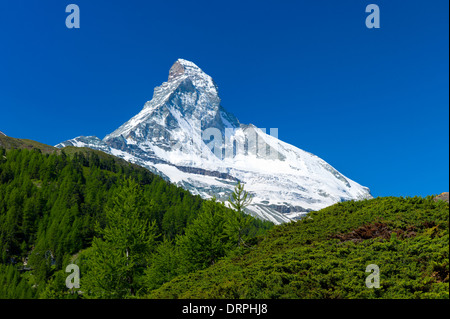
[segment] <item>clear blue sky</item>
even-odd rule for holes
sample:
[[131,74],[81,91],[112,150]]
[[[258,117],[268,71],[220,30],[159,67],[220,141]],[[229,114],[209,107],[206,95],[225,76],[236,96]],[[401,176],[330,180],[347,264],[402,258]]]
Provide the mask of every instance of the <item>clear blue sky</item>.
[[[280,139],[319,156],[348,177],[371,189],[373,196],[423,196],[449,190],[449,83],[448,0],[418,1],[387,0],[229,1],[142,1],[70,0],[22,1],[1,1],[0,10],[0,130],[13,137],[33,139],[51,145],[81,135],[95,135],[102,138],[140,111],[144,103],[152,98],[153,88],[167,79],[169,68],[178,57],[191,60],[213,77],[219,87],[223,106],[237,116],[242,123],[252,123],[263,128],[278,127]],[[81,29],[67,29],[65,7],[71,3],[79,4],[81,12]],[[371,3],[379,4],[381,12],[381,29],[367,29],[365,7]]]

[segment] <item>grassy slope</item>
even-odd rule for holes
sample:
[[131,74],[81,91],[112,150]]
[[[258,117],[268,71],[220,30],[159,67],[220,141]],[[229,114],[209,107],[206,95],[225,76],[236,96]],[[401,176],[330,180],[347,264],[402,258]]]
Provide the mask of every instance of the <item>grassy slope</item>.
[[[274,227],[269,234],[242,256],[229,257],[204,270],[176,278],[150,294],[148,298],[449,298],[449,237],[448,233],[449,207],[444,201],[436,202],[430,197],[398,198],[390,197],[354,202],[340,203],[316,212],[310,213],[309,217],[301,221]],[[368,289],[364,283],[368,275],[365,271],[368,264],[377,264],[380,269],[380,289]]]
[[0,147],[2,147],[6,149],[35,149],[33,148],[39,149],[44,153],[52,153],[58,149],[52,146],[51,146],[34,141],[26,139],[19,139],[6,136],[0,135]]

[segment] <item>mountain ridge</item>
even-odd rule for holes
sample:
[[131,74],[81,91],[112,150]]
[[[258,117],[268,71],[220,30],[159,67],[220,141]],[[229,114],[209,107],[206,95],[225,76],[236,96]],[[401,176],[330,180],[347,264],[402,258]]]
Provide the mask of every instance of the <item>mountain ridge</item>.
[[7,136],[5,134],[1,135],[0,133],[0,147],[2,147],[6,149],[38,149],[42,151],[44,153],[51,153],[58,150],[58,148],[38,142],[33,140],[25,139],[20,139]]

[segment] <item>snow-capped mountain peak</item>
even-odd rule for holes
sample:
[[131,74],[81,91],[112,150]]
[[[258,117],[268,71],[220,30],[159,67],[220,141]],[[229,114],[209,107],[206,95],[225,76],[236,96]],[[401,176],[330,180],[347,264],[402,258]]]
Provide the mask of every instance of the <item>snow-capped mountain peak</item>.
[[213,89],[217,92],[217,87],[212,78],[200,69],[197,65],[192,62],[182,59],[178,59],[172,66],[169,71],[168,82],[174,81],[180,77],[184,76],[191,79],[197,88],[203,88],[213,90]]
[[225,201],[233,190],[236,181],[244,182],[246,188],[254,197],[249,213],[277,223],[285,222],[298,217],[308,211],[319,209],[339,201],[356,199],[371,198],[370,190],[345,177],[327,163],[318,157],[279,140],[276,135],[277,130],[264,130],[251,125],[240,124],[236,117],[222,108],[217,86],[212,78],[192,62],[179,58],[169,70],[168,80],[154,89],[153,98],[147,102],[139,113],[102,140],[95,137],[80,137],[58,144],[57,148],[69,145],[89,147],[107,152],[143,166],[171,181],[205,198],[214,196]]

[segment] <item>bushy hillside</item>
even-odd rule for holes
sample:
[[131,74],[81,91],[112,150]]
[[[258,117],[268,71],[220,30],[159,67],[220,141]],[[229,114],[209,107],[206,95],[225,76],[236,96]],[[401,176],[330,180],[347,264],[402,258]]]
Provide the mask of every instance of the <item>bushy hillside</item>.
[[[179,277],[147,295],[148,298],[449,298],[449,204],[442,201],[436,202],[430,197],[398,198],[390,197],[354,202],[339,203],[319,211],[310,213],[307,218],[297,222],[274,227],[267,236],[245,254],[227,258],[204,270]],[[366,278],[372,273],[364,271],[369,264],[376,264],[380,271],[380,288],[366,288]]]

